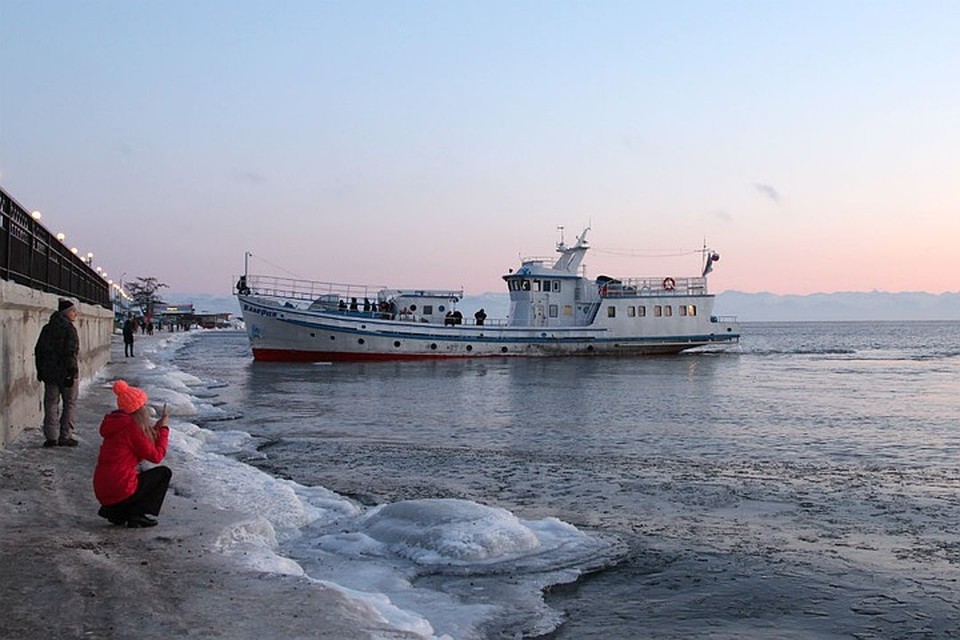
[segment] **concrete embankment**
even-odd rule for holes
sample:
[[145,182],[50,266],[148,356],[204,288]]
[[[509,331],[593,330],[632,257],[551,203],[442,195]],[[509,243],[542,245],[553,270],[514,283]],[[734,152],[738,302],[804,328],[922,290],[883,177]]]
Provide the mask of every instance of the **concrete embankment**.
[[[39,291],[0,279],[0,450],[12,442],[24,428],[39,426],[42,422],[42,408],[43,386],[37,379],[33,351],[40,332],[57,306],[59,296]],[[76,322],[80,343],[80,381],[88,380],[108,362],[111,337],[113,332],[114,316],[112,310],[88,304],[77,304],[79,312]]]

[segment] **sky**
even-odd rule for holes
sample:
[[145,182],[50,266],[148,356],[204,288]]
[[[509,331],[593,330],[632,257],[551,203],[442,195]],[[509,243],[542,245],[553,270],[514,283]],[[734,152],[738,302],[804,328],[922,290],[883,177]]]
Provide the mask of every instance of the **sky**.
[[625,277],[698,275],[704,242],[722,255],[710,278],[710,290],[800,294],[841,291],[960,291],[960,37],[960,3],[945,1],[590,1],[517,2],[246,0],[84,1],[0,0],[0,185],[25,208],[42,212],[42,223],[116,278],[155,277],[173,292],[228,294],[250,251],[250,270],[324,281],[404,287],[464,288],[467,294],[505,290],[501,277],[524,256],[551,256],[562,230],[568,242],[590,225],[587,272]]

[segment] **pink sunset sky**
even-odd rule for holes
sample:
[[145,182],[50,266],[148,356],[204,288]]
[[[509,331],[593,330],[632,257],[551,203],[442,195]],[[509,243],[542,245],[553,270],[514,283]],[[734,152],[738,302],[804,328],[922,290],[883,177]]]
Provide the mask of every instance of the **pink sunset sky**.
[[[154,276],[180,293],[228,294],[249,250],[252,268],[320,280],[406,287],[462,287],[470,294],[504,290],[500,278],[523,255],[551,255],[562,224],[568,242],[590,224],[588,273],[627,276],[698,274],[703,240],[723,256],[711,277],[711,289],[790,294],[842,291],[960,291],[960,37],[960,4],[944,2],[449,2],[167,1],[163,2],[0,0],[0,185],[27,209],[41,211],[44,224],[116,277]],[[683,258],[636,258],[680,253]]]

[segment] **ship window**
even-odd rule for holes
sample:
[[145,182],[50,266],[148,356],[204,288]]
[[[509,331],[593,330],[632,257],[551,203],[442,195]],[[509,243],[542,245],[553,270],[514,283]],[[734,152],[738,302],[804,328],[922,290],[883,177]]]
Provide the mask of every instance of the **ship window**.
[[672,315],[672,306],[668,305],[665,305],[663,309],[663,315],[667,317],[673,316]]
[[557,318],[558,316],[559,308],[558,310],[558,305],[552,304],[549,307],[548,314],[549,312],[549,317],[553,318]]
[[697,309],[696,305],[687,305],[687,315],[690,316],[696,316],[697,314]]
[[564,316],[568,316],[568,317],[573,315],[573,306],[571,305],[565,305],[564,308]]
[[627,309],[627,313],[628,317],[635,317],[636,313],[636,308],[632,306],[628,306]]
[[655,318],[656,317],[661,317],[662,315],[662,309],[661,305],[654,305],[653,309]]
[[539,280],[534,280],[533,282],[534,286],[533,291],[538,292],[548,290],[548,284],[546,281],[542,282]]
[[411,304],[409,307],[410,311],[416,311],[417,309],[417,305],[415,304]]
[[433,306],[431,305],[424,305],[423,310],[423,315],[432,315],[433,313]]
[[611,318],[616,317],[616,307],[612,305],[607,307],[607,317]]
[[438,312],[443,313],[445,310],[445,306],[443,305],[439,305],[438,308]]
[[525,279],[521,281],[521,290],[526,291],[530,291],[530,281]]
[[678,307],[679,315],[682,316],[686,316],[687,314],[687,306],[685,305],[679,305]]
[[561,291],[561,281],[559,280],[555,280],[557,281],[552,281],[552,291],[557,292]]
[[646,315],[646,307],[643,305],[638,305],[637,308],[637,316],[640,317],[645,317]]

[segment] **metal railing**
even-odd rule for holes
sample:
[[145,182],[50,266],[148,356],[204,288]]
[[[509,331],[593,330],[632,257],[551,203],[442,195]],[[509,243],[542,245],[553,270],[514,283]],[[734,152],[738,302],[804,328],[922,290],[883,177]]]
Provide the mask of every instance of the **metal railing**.
[[76,299],[82,302],[112,309],[109,283],[79,256],[75,254],[36,220],[4,190],[0,188],[0,279],[11,281],[41,291]]
[[245,277],[242,283],[238,280],[235,292],[244,293],[293,300],[308,301],[312,302],[321,299],[332,299],[335,303],[338,299],[363,298],[376,298],[377,292],[381,290],[383,286],[377,286],[324,282],[299,279],[251,274]]
[[600,289],[601,297],[630,297],[648,295],[702,295],[707,293],[706,277],[675,278],[671,277],[646,277],[644,278],[627,278],[620,280],[614,280],[601,284]]

